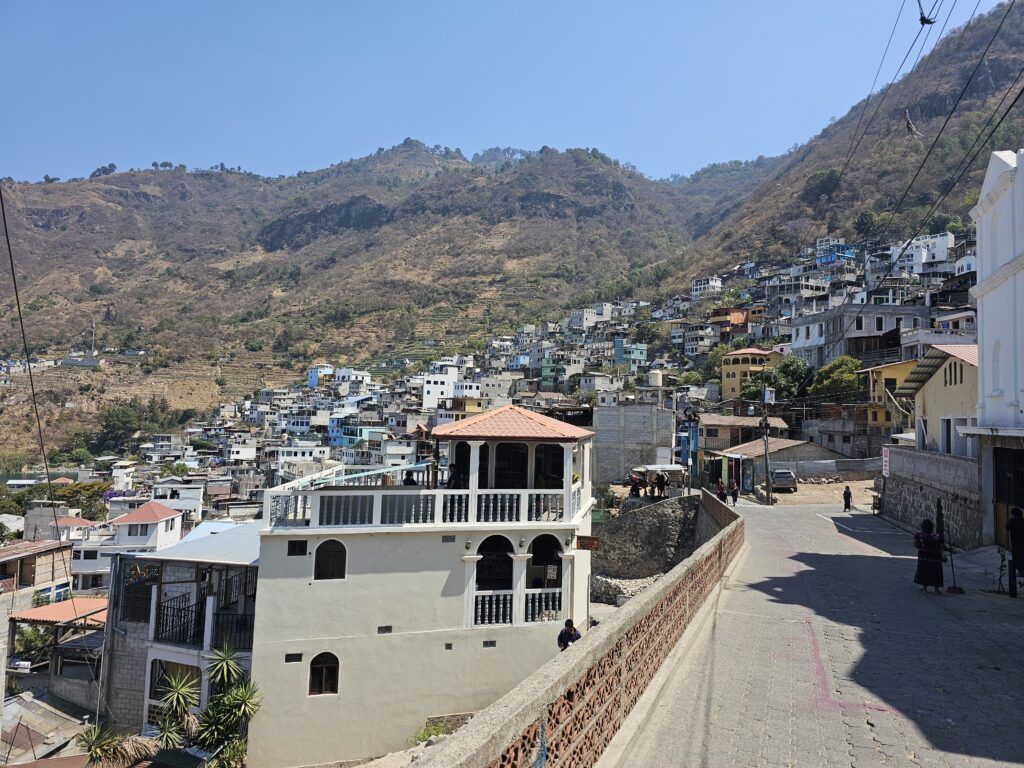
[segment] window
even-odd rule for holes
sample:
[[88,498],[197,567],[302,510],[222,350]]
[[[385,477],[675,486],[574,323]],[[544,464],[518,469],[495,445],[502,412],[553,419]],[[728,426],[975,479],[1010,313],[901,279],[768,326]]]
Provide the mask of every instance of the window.
[[336,540],[331,539],[323,542],[318,546],[315,553],[314,574],[314,580],[329,580],[344,579],[346,570],[346,548],[342,543]]
[[859,313],[855,319],[855,329],[859,331],[863,331],[863,317]]
[[88,560],[96,560],[98,556],[98,550],[84,550],[83,553],[83,559]]
[[287,542],[287,556],[305,556],[307,553],[307,540],[293,540]]
[[139,524],[129,524],[128,532],[128,536],[132,537],[139,535]]
[[338,694],[339,663],[335,655],[325,652],[314,657],[310,664],[309,685],[308,691],[309,695]]
[[719,430],[716,428],[706,428],[705,433],[706,437],[711,438],[717,438],[719,435]]
[[139,536],[147,536],[149,532],[149,524],[139,524]]
[[884,318],[881,316],[875,316],[875,330],[878,332],[882,332],[884,329]]
[[166,532],[171,531],[175,529],[175,518],[171,518],[166,520],[164,524],[164,531]]

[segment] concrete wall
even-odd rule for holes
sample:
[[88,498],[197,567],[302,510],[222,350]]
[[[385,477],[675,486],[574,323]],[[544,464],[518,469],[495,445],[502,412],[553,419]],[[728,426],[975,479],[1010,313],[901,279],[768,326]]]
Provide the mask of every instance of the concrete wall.
[[146,663],[148,623],[138,622],[120,622],[115,625],[108,624],[103,663],[107,668],[105,675],[106,690],[103,703],[110,723],[115,728],[137,732],[143,723],[144,705],[144,691],[148,674]]
[[948,542],[957,547],[971,549],[982,546],[983,540],[978,461],[934,452],[918,451],[912,448],[891,446],[889,450],[890,475],[885,481],[883,497],[883,516],[917,529],[924,518],[935,520],[937,498],[942,500]]
[[622,405],[618,406],[596,406],[593,413],[594,449],[594,485],[600,485],[621,480],[630,469],[639,464],[656,462],[658,447],[668,447],[672,445],[674,428],[672,411],[653,405]]
[[543,746],[552,765],[571,766],[593,766],[703,603],[716,588],[726,569],[744,545],[744,521],[705,491],[698,519],[705,517],[705,533],[726,523],[711,539],[669,573],[605,620],[565,653],[561,653],[425,756],[422,768],[488,768],[492,766],[533,766]]

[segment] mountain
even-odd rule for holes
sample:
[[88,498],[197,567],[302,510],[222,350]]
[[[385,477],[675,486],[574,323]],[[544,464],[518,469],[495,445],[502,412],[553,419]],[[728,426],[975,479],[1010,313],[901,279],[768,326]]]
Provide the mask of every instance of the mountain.
[[[458,151],[431,149],[411,139],[392,149],[315,172],[274,179],[236,171],[141,170],[67,182],[8,185],[10,221],[28,324],[35,345],[57,347],[77,339],[95,318],[101,340],[121,346],[144,346],[172,359],[214,352],[271,350],[301,355],[317,353],[360,358],[392,341],[409,346],[414,338],[476,335],[594,297],[619,295],[634,286],[664,278],[667,268],[686,269],[688,192],[647,179],[594,150],[509,151],[494,171],[495,156],[472,165]],[[0,331],[8,349],[15,343],[14,326],[6,322]],[[14,301],[7,298],[0,312],[10,317]]]
[[[829,231],[852,239],[905,237],[950,182],[952,172],[993,106],[1024,64],[1024,9],[1014,8],[899,215],[889,215],[1004,13],[1005,5],[944,37],[885,97],[875,94],[783,157],[715,164],[690,176],[653,181],[596,150],[491,148],[466,159],[460,151],[408,139],[398,146],[321,170],[272,179],[232,169],[187,172],[182,166],[116,173],[102,166],[93,179],[51,183],[7,183],[9,215],[28,327],[35,347],[59,350],[78,341],[94,319],[101,341],[119,346],[143,346],[154,353],[150,368],[204,356],[279,355],[301,360],[317,355],[353,361],[437,353],[427,340],[474,346],[493,333],[585,301],[629,295],[653,296],[687,288],[689,277],[751,258],[785,262],[808,240]],[[965,223],[991,148],[1017,147],[1024,121],[1016,116],[1006,122],[943,206],[932,228]],[[8,281],[0,301],[0,352],[13,350],[17,340]],[[862,116],[867,129],[841,182],[836,183]],[[907,135],[903,110],[908,110],[921,136]]]
[[[884,88],[852,107],[849,112],[773,165],[754,194],[747,194],[698,239],[697,247],[719,265],[753,257],[784,261],[809,239],[831,232],[857,242],[869,238],[897,240],[909,236],[953,181],[953,173],[1002,96],[1024,66],[1024,8],[1013,8],[928,160],[898,213],[892,211],[899,201],[1006,12],[1007,4],[1003,4],[943,37],[909,74],[893,84],[883,99]],[[951,215],[969,225],[969,211],[976,201],[990,150],[1021,147],[1024,111],[1020,106],[1008,117],[940,207],[940,215],[928,229],[939,232]],[[837,189],[827,194],[854,144],[858,146]],[[905,110],[921,137],[907,133]],[[1021,86],[1019,82],[1004,105],[1008,105]]]

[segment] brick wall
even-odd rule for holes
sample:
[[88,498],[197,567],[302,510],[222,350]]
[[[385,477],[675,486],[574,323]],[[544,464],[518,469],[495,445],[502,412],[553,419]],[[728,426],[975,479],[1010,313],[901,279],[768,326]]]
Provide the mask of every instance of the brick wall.
[[540,750],[545,749],[547,768],[592,768],[673,647],[744,544],[744,520],[704,491],[700,516],[706,517],[706,530],[726,524],[691,556],[588,633],[568,651],[557,656],[442,743],[423,759],[423,768],[533,768]]
[[148,671],[146,667],[148,623],[123,621],[116,624],[108,623],[108,637],[103,662],[107,667],[106,688],[104,702],[108,718],[113,727],[137,732],[142,725],[144,688]]
[[948,543],[971,550],[982,545],[982,514],[980,500],[980,478],[977,460],[909,448],[890,446],[889,451],[890,475],[885,481],[883,497],[883,516],[917,529],[924,518],[935,520],[936,499],[942,499]]

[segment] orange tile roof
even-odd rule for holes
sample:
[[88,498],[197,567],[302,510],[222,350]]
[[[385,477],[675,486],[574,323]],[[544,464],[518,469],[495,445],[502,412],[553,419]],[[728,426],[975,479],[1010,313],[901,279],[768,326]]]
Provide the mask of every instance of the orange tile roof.
[[59,624],[80,623],[90,626],[103,626],[106,620],[108,602],[106,598],[96,598],[76,597],[69,599],[33,608],[14,614],[10,617],[12,621],[18,621],[52,625]]
[[509,405],[490,411],[475,415],[467,419],[435,427],[432,434],[435,438],[476,440],[499,439],[515,439],[545,441],[574,441],[591,437],[595,434],[590,431],[534,412],[517,406]]
[[110,521],[112,525],[153,523],[184,514],[182,510],[176,510],[154,501],[150,501],[140,507],[122,516]]
[[78,517],[66,516],[58,518],[55,522],[49,523],[49,526],[66,527],[92,527],[98,525],[97,522]]

